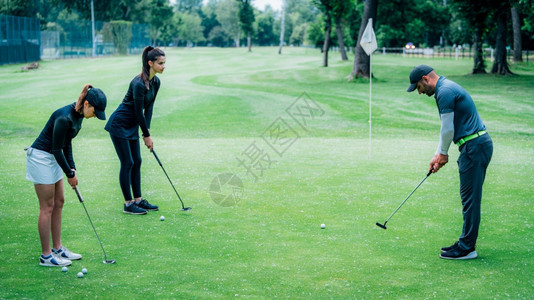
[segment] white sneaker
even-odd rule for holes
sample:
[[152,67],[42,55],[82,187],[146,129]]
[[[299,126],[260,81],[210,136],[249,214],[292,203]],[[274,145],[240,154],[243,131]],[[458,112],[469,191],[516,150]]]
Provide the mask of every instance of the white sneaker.
[[53,249],[52,248],[52,252],[64,259],[73,260],[80,260],[82,257],[82,255],[75,253],[72,252],[65,247],[63,245],[59,250]]
[[69,266],[73,263],[70,260],[62,258],[58,255],[54,253],[49,254],[51,255],[45,256],[41,253],[40,260],[40,265],[43,266],[58,267]]

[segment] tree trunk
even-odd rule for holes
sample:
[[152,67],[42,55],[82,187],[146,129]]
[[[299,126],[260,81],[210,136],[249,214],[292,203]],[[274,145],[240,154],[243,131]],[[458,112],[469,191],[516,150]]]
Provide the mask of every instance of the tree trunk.
[[330,13],[327,11],[325,15],[325,21],[326,25],[325,32],[325,38],[323,48],[323,67],[328,67],[328,56],[330,43],[330,39],[332,24],[331,20]]
[[239,28],[237,31],[237,32],[235,40],[236,48],[239,48],[240,46],[241,32]]
[[497,28],[496,45],[495,58],[493,66],[491,72],[493,74],[507,75],[511,75],[512,73],[509,68],[507,60],[506,46],[507,18],[507,10],[499,10],[497,18]]
[[336,17],[336,22],[335,20],[336,25],[336,29],[338,40],[338,45],[340,50],[341,56],[342,61],[347,61],[348,59],[345,48],[343,37],[341,22],[341,17]]
[[521,26],[521,21],[519,13],[517,6],[519,4],[515,3],[513,7],[511,9],[512,23],[513,27],[513,58],[514,62],[522,62],[522,49]]
[[249,32],[248,31],[247,38],[248,51],[251,52],[251,33]]
[[481,32],[480,28],[475,28],[473,36],[473,42],[474,62],[474,66],[472,72],[472,74],[484,74],[486,73],[485,68],[485,63],[483,58],[483,54]]
[[130,11],[130,7],[127,7],[124,12],[123,17],[122,19],[124,20],[128,20],[129,15]]
[[284,40],[285,22],[285,9],[286,5],[285,1],[283,1],[282,6],[281,26],[280,41],[278,54],[281,55],[282,53],[282,49]]
[[352,80],[358,77],[370,78],[370,58],[365,52],[361,46],[360,43],[362,37],[369,19],[370,18],[376,20],[378,0],[366,0],[364,6],[364,12],[363,14],[357,41],[355,49],[355,55],[353,69],[351,73],[346,77],[348,80]]

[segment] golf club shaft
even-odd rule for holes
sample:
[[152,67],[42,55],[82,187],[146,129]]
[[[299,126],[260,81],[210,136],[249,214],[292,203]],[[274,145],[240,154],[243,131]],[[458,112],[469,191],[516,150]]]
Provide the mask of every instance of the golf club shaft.
[[161,167],[169,181],[172,187],[181,203],[182,207],[182,209],[185,209],[184,203],[183,202],[177,191],[172,182],[170,178],[165,170],[163,166],[154,149],[152,149],[152,153],[153,153],[158,163]]
[[391,215],[384,223],[384,226],[403,205],[410,197],[429,176],[431,175],[432,171],[431,169],[425,177],[406,198],[397,208]]
[[100,245],[102,249],[104,256],[106,262],[107,260],[107,256],[103,246],[95,228],[87,210],[84,203],[83,198],[77,186],[76,185],[75,190],[79,200],[82,204],[85,211],[92,227],[94,231]]

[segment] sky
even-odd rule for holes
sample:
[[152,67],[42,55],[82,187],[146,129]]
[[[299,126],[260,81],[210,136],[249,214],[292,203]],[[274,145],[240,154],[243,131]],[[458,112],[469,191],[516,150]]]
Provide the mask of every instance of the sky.
[[264,10],[265,5],[269,4],[274,10],[279,11],[281,10],[282,2],[282,0],[252,0],[252,5],[261,10]]

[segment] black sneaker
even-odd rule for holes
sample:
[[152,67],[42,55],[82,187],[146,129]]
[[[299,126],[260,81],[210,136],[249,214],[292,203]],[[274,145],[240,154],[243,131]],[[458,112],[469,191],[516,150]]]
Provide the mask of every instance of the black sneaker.
[[463,250],[459,247],[457,247],[449,251],[443,252],[440,255],[441,258],[446,259],[456,259],[458,260],[473,259],[477,258],[477,253],[474,248],[472,248],[468,250]]
[[147,214],[147,211],[145,209],[141,208],[137,205],[135,203],[131,203],[128,207],[125,203],[124,206],[123,213],[130,214],[138,215],[142,215]]
[[458,246],[458,242],[457,242],[452,245],[447,247],[443,247],[441,248],[441,252],[445,252],[450,251],[457,248]]
[[137,206],[148,211],[158,211],[159,209],[160,208],[156,205],[154,205],[150,204],[147,200],[143,199],[138,203],[136,203]]

